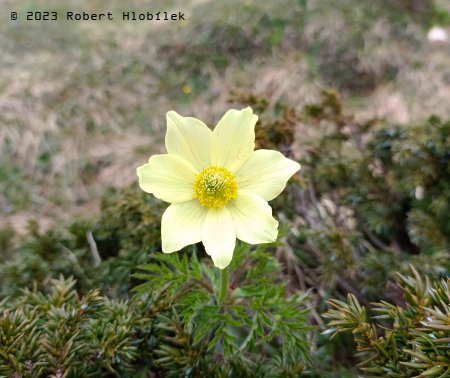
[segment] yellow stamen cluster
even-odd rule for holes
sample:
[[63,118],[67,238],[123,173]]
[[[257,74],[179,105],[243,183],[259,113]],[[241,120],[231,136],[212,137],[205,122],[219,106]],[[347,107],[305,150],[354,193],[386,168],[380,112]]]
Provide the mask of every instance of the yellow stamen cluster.
[[197,175],[193,185],[194,192],[194,196],[200,203],[203,207],[214,208],[219,208],[227,204],[232,199],[237,197],[237,185],[233,176],[227,169],[215,166],[211,166],[203,170],[201,173]]

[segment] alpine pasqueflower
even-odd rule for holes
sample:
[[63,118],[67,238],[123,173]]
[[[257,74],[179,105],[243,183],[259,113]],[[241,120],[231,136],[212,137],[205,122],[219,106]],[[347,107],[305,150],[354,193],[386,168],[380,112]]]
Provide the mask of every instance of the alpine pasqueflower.
[[263,149],[254,151],[255,145],[255,126],[258,118],[249,107],[242,110],[228,110],[212,132],[202,121],[191,117],[184,117],[173,111],[167,112],[167,129],[165,141],[167,154],[151,156],[148,163],[136,168],[141,189],[171,204],[163,214],[161,230],[163,252],[172,253],[188,245],[202,241],[206,251],[211,257],[216,267],[223,269],[229,265],[233,254],[236,238],[251,244],[265,243],[275,241],[278,233],[278,223],[272,216],[272,210],[267,202],[278,196],[285,187],[287,180],[301,168],[299,164],[285,157],[277,151]]

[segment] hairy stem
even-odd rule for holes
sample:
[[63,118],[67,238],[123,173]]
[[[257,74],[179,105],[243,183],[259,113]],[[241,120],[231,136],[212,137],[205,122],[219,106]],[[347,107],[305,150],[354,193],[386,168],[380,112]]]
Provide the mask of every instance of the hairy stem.
[[224,303],[226,300],[228,289],[228,267],[227,267],[221,271],[221,286],[220,299],[221,303]]

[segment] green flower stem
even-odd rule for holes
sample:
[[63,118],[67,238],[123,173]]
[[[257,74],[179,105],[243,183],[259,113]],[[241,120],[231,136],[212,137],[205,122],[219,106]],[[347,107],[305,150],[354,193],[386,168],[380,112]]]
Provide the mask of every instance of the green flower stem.
[[221,303],[224,303],[226,299],[228,290],[228,267],[227,267],[221,271],[221,286],[220,299]]

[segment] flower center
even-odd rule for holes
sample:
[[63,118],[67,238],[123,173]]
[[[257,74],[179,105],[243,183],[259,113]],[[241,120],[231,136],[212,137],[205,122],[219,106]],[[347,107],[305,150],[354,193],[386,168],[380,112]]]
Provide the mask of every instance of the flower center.
[[219,208],[227,204],[232,199],[237,197],[237,185],[233,176],[227,169],[214,166],[212,166],[204,169],[201,173],[197,175],[193,185],[194,192],[194,196],[200,203],[203,207],[214,208]]

